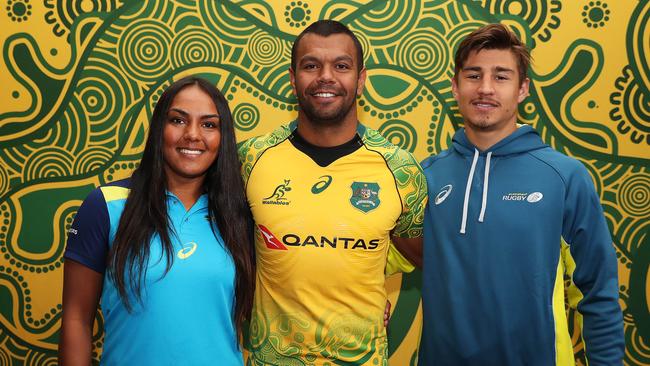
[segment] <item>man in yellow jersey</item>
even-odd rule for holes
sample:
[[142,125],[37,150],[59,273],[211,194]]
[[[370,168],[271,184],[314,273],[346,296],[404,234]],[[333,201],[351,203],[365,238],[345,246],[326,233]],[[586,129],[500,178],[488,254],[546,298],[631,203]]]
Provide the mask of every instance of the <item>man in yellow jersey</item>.
[[256,224],[257,284],[249,340],[249,365],[331,365],[345,363],[357,365],[387,365],[387,341],[383,318],[387,298],[384,286],[385,270],[391,243],[410,261],[419,266],[421,262],[423,213],[427,194],[423,173],[413,156],[391,144],[377,132],[362,125],[357,120],[356,97],[362,92],[366,75],[361,45],[349,28],[335,21],[321,20],[309,26],[297,38],[292,48],[291,83],[300,107],[297,120],[266,135],[249,140],[239,147],[247,196]]

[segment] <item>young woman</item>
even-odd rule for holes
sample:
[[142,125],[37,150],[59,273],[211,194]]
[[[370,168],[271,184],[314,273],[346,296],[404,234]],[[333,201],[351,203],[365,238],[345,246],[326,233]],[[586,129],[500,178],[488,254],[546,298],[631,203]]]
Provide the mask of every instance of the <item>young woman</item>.
[[101,365],[193,365],[208,364],[241,365],[242,357],[238,343],[243,321],[249,316],[254,292],[254,269],[250,231],[250,212],[246,202],[239,167],[232,118],[225,98],[211,83],[196,77],[186,77],[172,84],[161,96],[155,107],[142,160],[130,179],[115,182],[94,190],[80,207],[70,231],[65,254],[62,327],[60,341],[60,364],[65,365],[88,365],[91,360],[93,323],[100,299],[104,318],[105,335]]

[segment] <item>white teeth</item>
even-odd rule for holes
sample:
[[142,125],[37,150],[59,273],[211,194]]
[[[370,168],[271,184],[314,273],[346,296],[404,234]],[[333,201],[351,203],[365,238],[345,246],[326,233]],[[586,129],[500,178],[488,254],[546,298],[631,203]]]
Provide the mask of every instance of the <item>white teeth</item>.
[[336,95],[333,93],[315,93],[317,94],[313,94],[317,97],[333,97]]
[[192,155],[199,155],[203,152],[201,150],[187,149],[181,148],[180,150],[179,148],[179,152],[183,154]]

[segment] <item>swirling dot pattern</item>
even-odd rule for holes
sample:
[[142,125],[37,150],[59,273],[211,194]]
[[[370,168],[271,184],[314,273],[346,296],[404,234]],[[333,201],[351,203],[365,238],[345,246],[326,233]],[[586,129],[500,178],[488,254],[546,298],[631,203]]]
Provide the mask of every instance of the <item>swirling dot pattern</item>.
[[618,201],[622,209],[631,215],[641,217],[650,216],[650,175],[646,174],[637,174],[624,181],[618,191]]
[[238,130],[245,131],[249,131],[253,129],[258,125],[260,118],[260,114],[258,109],[255,105],[248,103],[241,103],[234,108],[233,113],[233,118],[235,126]]
[[203,29],[199,28],[188,28],[175,36],[172,42],[171,49],[171,63],[173,68],[178,68],[182,66],[198,63],[217,63],[221,61],[222,53],[221,47],[214,35]]
[[389,141],[393,144],[410,152],[414,152],[417,145],[417,133],[413,126],[406,122],[401,120],[388,120],[380,126],[378,131]]
[[119,60],[123,69],[131,76],[143,81],[147,81],[152,82],[163,76],[170,69],[169,56],[169,52],[173,34],[168,25],[153,19],[145,19],[132,22],[124,31],[118,42]]
[[247,44],[247,52],[251,59],[256,63],[263,66],[269,66],[282,62],[283,44],[279,38],[274,37],[263,31],[258,31],[251,36]]
[[401,41],[397,48],[398,52],[398,60],[400,65],[415,72],[429,80],[435,80],[443,76],[450,66],[450,62],[448,48],[443,38],[437,33],[428,29],[424,29],[411,33]]

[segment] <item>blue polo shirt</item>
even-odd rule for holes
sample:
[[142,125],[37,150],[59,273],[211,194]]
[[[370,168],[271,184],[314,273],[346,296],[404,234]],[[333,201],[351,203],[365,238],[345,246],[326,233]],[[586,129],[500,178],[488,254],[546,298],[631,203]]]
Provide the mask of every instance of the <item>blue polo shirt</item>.
[[[172,268],[165,274],[167,261],[158,236],[152,238],[146,276],[142,288],[142,303],[133,300],[131,313],[127,312],[114,284],[105,274],[101,299],[101,306],[104,317],[105,339],[100,365],[199,365],[208,364],[243,365],[242,355],[238,347],[233,319],[235,270],[234,263],[215,225],[213,231],[209,221],[207,195],[202,195],[188,211],[177,197],[168,192],[167,203],[171,226],[176,234],[171,234],[174,256]],[[65,258],[78,262],[100,273],[105,273],[107,255],[114,238],[129,190],[129,180],[123,180],[95,189],[85,200],[78,211],[68,237]]]

